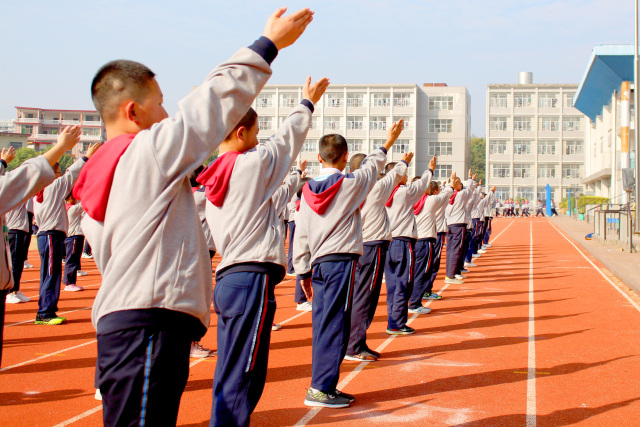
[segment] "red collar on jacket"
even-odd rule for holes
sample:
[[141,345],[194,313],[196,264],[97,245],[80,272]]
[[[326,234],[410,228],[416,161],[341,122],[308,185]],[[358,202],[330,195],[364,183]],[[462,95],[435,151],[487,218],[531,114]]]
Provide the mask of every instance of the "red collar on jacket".
[[304,186],[302,190],[306,204],[319,215],[323,215],[331,203],[341,187],[344,177],[343,175],[336,182],[325,190],[317,194],[312,191],[308,181]]
[[395,195],[398,190],[400,186],[398,184],[394,189],[390,196],[388,200],[385,204],[386,207],[391,207],[393,200],[394,195]]
[[455,201],[456,196],[458,192],[457,190],[455,191],[454,191],[452,196],[450,197],[449,202],[450,205],[453,205]]
[[423,208],[425,203],[428,196],[427,194],[423,194],[423,195],[418,202],[415,203],[413,207],[414,209],[414,215],[418,215],[421,211]]
[[208,200],[217,207],[222,207],[227,193],[231,175],[238,156],[243,153],[235,151],[230,151],[221,155],[197,177],[197,181],[205,186],[205,194]]

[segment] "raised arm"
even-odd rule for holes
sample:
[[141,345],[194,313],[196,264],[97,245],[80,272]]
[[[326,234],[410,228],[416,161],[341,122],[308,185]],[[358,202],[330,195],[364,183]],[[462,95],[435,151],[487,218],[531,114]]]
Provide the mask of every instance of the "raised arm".
[[8,172],[0,178],[0,216],[26,201],[55,180],[55,176],[54,172],[44,156],[39,156],[35,158],[27,160],[19,167],[12,171]]
[[407,196],[409,199],[411,204],[415,204],[422,196],[425,192],[428,186],[432,179],[434,171],[437,165],[436,155],[430,161],[428,169],[424,171],[420,179],[415,181],[408,185],[407,192]]

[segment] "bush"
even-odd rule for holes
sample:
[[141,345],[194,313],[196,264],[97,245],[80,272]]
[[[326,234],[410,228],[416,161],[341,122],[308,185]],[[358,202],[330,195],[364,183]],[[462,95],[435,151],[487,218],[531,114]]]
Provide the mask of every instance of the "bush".
[[586,205],[596,205],[609,204],[610,200],[604,197],[588,196],[583,196],[578,199],[577,205],[578,207],[578,212],[584,214],[586,211]]

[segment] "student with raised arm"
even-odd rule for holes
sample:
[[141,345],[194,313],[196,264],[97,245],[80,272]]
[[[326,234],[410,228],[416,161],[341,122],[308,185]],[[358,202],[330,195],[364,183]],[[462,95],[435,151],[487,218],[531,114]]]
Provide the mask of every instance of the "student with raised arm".
[[[363,253],[357,261],[354,286],[350,336],[345,359],[353,361],[374,361],[381,357],[379,353],[369,348],[366,342],[366,332],[371,324],[377,307],[380,294],[387,249],[392,238],[388,215],[386,211],[385,204],[396,187],[406,174],[407,167],[413,157],[413,153],[405,153],[400,161],[383,176],[379,176],[375,185],[367,197],[361,208],[361,215],[363,230]],[[387,139],[396,141],[403,128],[403,119],[389,128]],[[366,156],[362,152],[352,156],[350,160],[350,168],[352,172],[359,169]]]
[[497,201],[495,197],[496,186],[494,185],[491,189],[488,195],[489,200],[486,205],[484,213],[485,217],[485,225],[483,234],[482,239],[482,249],[485,250],[491,247],[489,243],[489,239],[491,235],[492,231],[492,222],[493,218],[497,215],[497,210],[496,205]]
[[[4,230],[5,226],[4,215],[29,199],[55,180],[56,176],[53,167],[66,151],[70,150],[79,139],[81,131],[79,126],[65,128],[58,137],[58,142],[48,151],[42,155],[24,162],[21,166],[10,172],[6,172],[7,165],[15,158],[15,149],[11,147],[0,150],[0,227]],[[13,286],[12,266],[10,257],[0,255],[0,364],[2,357],[2,340],[4,321],[6,294]],[[0,254],[5,254],[9,252],[7,246],[7,238],[3,235],[0,241]]]
[[469,200],[474,194],[476,174],[472,175],[469,169],[469,178],[465,187],[457,176],[452,182],[452,186],[454,191],[449,200],[446,210],[447,224],[448,230],[446,243],[447,247],[446,268],[446,272],[445,283],[458,284],[464,283],[461,279],[457,279],[455,275],[460,275],[463,258],[464,241],[468,222],[466,211],[466,207]]
[[245,114],[271,75],[270,65],[280,50],[294,43],[311,21],[313,12],[305,8],[286,17],[282,7],[268,19],[263,36],[249,47],[241,49],[226,62],[214,69],[200,86],[179,102],[177,114],[169,118],[162,105],[163,97],[154,73],[142,64],[121,60],[108,63],[99,70],[92,83],[92,98],[104,121],[108,140],[83,171],[74,192],[87,213],[82,223],[84,233],[91,245],[96,263],[102,275],[102,284],[93,305],[92,318],[98,340],[97,379],[103,399],[103,421],[105,425],[175,425],[181,396],[188,378],[190,342],[199,340],[208,329],[212,297],[211,263],[188,177],[220,144]]

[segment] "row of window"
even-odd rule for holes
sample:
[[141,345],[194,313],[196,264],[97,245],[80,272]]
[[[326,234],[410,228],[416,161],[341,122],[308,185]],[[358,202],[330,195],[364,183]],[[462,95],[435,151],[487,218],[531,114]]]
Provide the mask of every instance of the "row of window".
[[[564,140],[563,143],[564,147],[563,151],[565,155],[580,155],[584,154],[584,144],[583,140]],[[533,141],[527,140],[513,140],[513,153],[517,155],[532,154]],[[537,153],[540,155],[556,155],[556,140],[540,140],[537,144]],[[508,146],[510,145],[507,140],[490,140],[489,147],[490,154],[508,154]]]
[[[383,139],[372,139],[370,145],[367,145],[365,140],[361,139],[348,139],[349,152],[351,153],[367,151],[380,147],[387,141]],[[432,141],[434,142],[428,142],[428,153],[430,157],[435,156],[452,156],[452,142]],[[392,150],[393,153],[400,154],[410,151],[410,139],[398,139],[394,144]],[[318,139],[306,139],[301,149],[301,152],[309,152],[313,153],[318,151]]]
[[[343,129],[352,130],[365,130],[365,116],[347,116],[343,126],[343,116],[324,116],[323,130],[339,130]],[[452,133],[453,123],[453,119],[429,119],[429,133]],[[371,116],[369,119],[369,129],[375,131],[386,131],[388,126],[393,122],[399,121],[402,117],[393,117],[392,122],[388,122],[389,118],[385,116]],[[259,130],[271,130],[275,129],[275,117],[269,116],[259,116],[258,120]],[[403,129],[406,130],[411,128],[411,121],[405,119]],[[313,118],[311,125],[311,129],[317,129],[317,118]],[[281,116],[278,121],[282,123],[287,117]]]
[[[538,187],[535,200],[533,197],[534,195],[534,187],[514,187],[515,194],[512,194],[510,187],[501,186],[497,186],[495,194],[496,198],[501,201],[507,199],[514,197],[518,197],[524,199],[537,202],[539,199],[544,203],[546,200],[546,187]],[[562,198],[567,197],[567,193],[573,189],[570,187],[562,187]],[[557,187],[550,187],[551,198],[554,200]],[[559,200],[555,200],[557,206]]]
[[[538,108],[555,108],[560,106],[560,93],[538,93]],[[517,108],[524,108],[533,106],[534,93],[528,92],[515,92],[513,96],[513,105]],[[509,93],[490,93],[490,107],[503,108],[509,108]],[[564,103],[565,107],[573,107],[573,99],[576,93],[564,93]]]
[[[554,116],[549,116],[547,117],[538,117],[538,131],[560,131],[560,117]],[[517,131],[532,131],[535,117],[513,116],[513,129]],[[510,130],[508,124],[508,117],[504,116],[499,117],[490,117],[489,124],[489,129],[496,131],[506,131]],[[562,131],[581,131],[581,117],[562,117]]]
[[[533,164],[513,164],[513,167],[509,164],[501,164],[495,163],[491,165],[492,178],[510,178],[513,169],[513,178],[532,178],[535,168]],[[563,164],[561,178],[582,178],[583,165],[575,164]],[[537,170],[537,178],[557,178],[556,170],[558,169],[558,165],[554,164],[539,164]]]
[[[345,100],[344,93],[332,93],[326,93],[324,97],[324,106],[338,108],[346,106],[349,107],[361,107],[365,106],[365,93],[348,93]],[[370,99],[371,106],[378,107],[387,107],[392,105],[396,107],[407,107],[411,105],[411,93],[394,93],[392,98],[388,91],[387,93],[372,93]],[[294,107],[300,102],[299,93],[281,93],[279,96],[279,104],[283,107]],[[270,108],[274,106],[274,102],[275,94],[264,93],[258,96],[256,103],[259,108]]]

